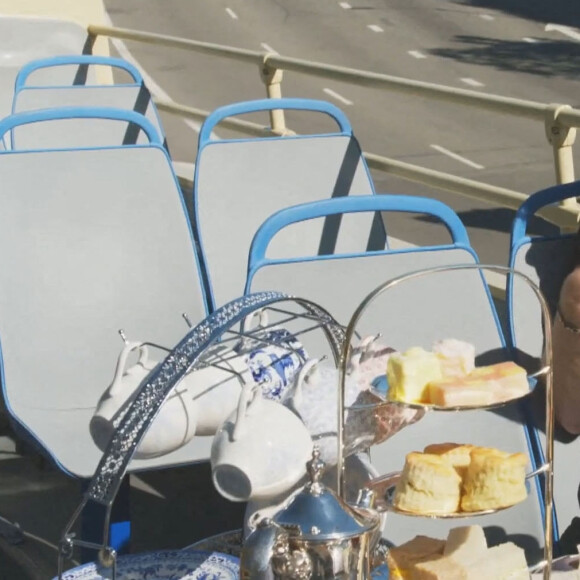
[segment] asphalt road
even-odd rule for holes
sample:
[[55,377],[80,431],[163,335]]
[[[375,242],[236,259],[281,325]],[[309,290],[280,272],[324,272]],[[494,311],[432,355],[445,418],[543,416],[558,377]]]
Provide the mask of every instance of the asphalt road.
[[[580,87],[580,31],[568,26],[580,26],[580,9],[575,2],[520,0],[320,0],[118,0],[104,0],[113,24],[255,50],[274,50],[283,55],[380,72],[415,79],[537,101],[576,104]],[[358,87],[286,72],[282,87],[283,95],[331,100],[347,113],[364,150],[416,164],[529,193],[555,183],[551,148],[545,139],[543,124],[398,94]],[[179,102],[210,110],[223,104],[266,96],[257,71],[248,65],[177,50],[127,43],[121,50],[128,49],[167,95]],[[483,262],[505,263],[507,256],[507,233],[513,212],[375,172],[376,191],[436,197],[454,207],[468,227],[471,239]],[[389,220],[389,234],[421,245],[446,239],[436,227],[414,216]],[[195,161],[197,135],[194,129],[173,116],[163,116],[173,156],[178,160]],[[289,116],[289,125],[300,132],[326,127],[314,119]]]

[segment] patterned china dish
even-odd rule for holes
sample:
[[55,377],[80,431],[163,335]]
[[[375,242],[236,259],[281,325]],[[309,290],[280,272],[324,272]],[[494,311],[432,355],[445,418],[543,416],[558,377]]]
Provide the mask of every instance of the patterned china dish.
[[[117,563],[117,580],[239,580],[239,559],[233,556],[217,552],[205,551],[181,550],[179,551],[165,551],[119,556]],[[111,576],[111,570],[105,568],[94,562],[79,566],[66,572],[62,576],[63,580],[108,580]]]

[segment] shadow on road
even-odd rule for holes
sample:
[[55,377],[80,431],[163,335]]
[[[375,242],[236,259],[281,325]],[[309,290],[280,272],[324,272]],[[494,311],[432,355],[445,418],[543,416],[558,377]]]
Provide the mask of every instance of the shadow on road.
[[518,17],[543,23],[551,23],[565,25],[575,27],[580,27],[580,6],[577,1],[573,0],[455,0],[456,4],[495,10]]
[[546,77],[565,77],[577,79],[580,72],[580,43],[569,41],[544,41],[536,43],[530,43],[523,41],[512,41],[479,36],[457,35],[454,40],[461,45],[456,48],[442,48],[430,49],[430,53],[439,57],[448,58],[469,64],[490,66],[503,71],[528,73]]
[[[467,211],[458,212],[458,215],[465,226],[469,228],[476,228],[508,233],[511,231],[513,220],[516,212],[507,208],[491,208],[489,209],[475,209]],[[554,225],[538,217],[535,217],[529,220],[527,231],[530,235],[553,236],[558,235],[559,229]],[[426,216],[418,216],[417,220],[428,223],[434,223],[438,222],[437,218]]]

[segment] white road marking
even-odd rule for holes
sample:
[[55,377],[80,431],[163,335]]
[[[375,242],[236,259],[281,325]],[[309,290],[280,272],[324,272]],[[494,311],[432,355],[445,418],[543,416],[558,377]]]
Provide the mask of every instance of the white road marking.
[[478,16],[484,20],[491,21],[495,20],[495,17],[491,15],[487,14],[482,14]]
[[270,53],[279,54],[278,52],[269,45],[266,43],[261,43],[261,47],[265,50]]
[[226,12],[232,19],[237,20],[238,18],[237,14],[230,8],[229,7],[225,9]]
[[529,43],[537,43],[539,42],[538,39],[537,39],[530,37],[523,37],[522,40]]
[[351,9],[351,5],[349,3],[345,2],[340,2],[339,5],[342,8],[346,10]]
[[462,82],[468,85],[475,87],[482,87],[485,85],[484,84],[472,78],[465,77],[460,79]]
[[331,89],[327,88],[323,88],[323,92],[341,102],[346,105],[353,105],[353,102],[347,99],[341,95]]
[[[133,56],[123,41],[116,38],[109,39],[121,57],[132,64],[138,69],[142,76],[144,81],[152,96],[158,99],[173,102],[172,97],[160,87]],[[188,127],[199,134],[201,128],[201,124],[190,119],[183,118],[183,121]],[[105,24],[112,28],[114,25],[108,13],[104,13]],[[217,136],[212,132],[211,138],[217,138]]]
[[368,25],[368,28],[374,32],[380,33],[378,32],[383,32],[383,30],[380,26],[373,24],[372,25]]
[[417,59],[423,59],[427,58],[427,56],[421,52],[417,50],[410,50],[412,51],[408,51],[408,54]]
[[545,29],[546,32],[555,31],[559,32],[575,40],[580,41],[580,31],[571,27],[562,25],[552,24],[546,24]]
[[438,145],[433,144],[429,146],[433,149],[458,161],[476,169],[484,169],[484,166],[474,162],[445,148]]

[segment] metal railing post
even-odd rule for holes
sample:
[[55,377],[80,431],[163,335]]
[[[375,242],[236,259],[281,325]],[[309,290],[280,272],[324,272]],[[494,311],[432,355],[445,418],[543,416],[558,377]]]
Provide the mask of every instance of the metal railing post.
[[[282,97],[281,87],[281,83],[283,76],[283,70],[278,68],[271,67],[267,61],[271,54],[265,54],[260,67],[260,74],[262,81],[266,87],[267,97],[273,99]],[[272,132],[283,135],[286,134],[285,115],[282,109],[270,110],[270,120]]]
[[[546,109],[545,127],[546,135],[548,142],[552,145],[556,178],[558,184],[574,182],[575,178],[573,155],[572,146],[574,144],[576,135],[576,128],[564,125],[559,118],[561,112],[573,109],[569,105],[553,104]],[[570,198],[561,202],[560,205],[572,208],[580,209],[577,199]],[[565,227],[561,227],[562,232],[574,231],[575,228]]]

